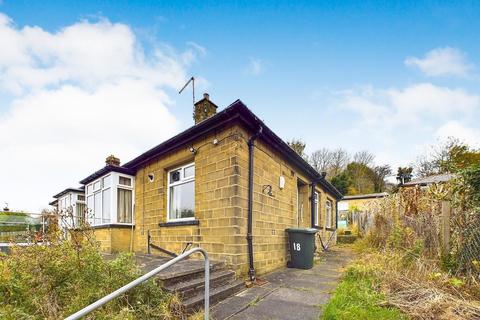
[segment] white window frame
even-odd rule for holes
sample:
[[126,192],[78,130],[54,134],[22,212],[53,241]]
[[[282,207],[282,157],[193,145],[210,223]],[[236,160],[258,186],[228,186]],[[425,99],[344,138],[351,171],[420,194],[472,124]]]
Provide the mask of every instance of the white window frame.
[[[111,187],[113,191],[114,189],[115,196],[111,195],[111,199],[115,198],[114,199],[114,201],[112,200],[114,207],[115,210],[113,212],[115,215],[114,219],[116,224],[129,225],[134,225],[135,219],[135,215],[134,211],[135,205],[134,206],[135,199],[134,186],[135,180],[134,182],[134,177],[128,175],[122,174],[117,174],[117,176],[116,183],[113,183],[113,179],[111,180],[111,184],[115,185],[115,189],[112,185]],[[118,222],[118,189],[126,190],[130,190],[132,193],[132,214],[131,223],[126,223]],[[120,184],[120,177],[122,177],[127,178],[131,180],[131,186]],[[110,212],[110,215],[112,215],[112,212]]]
[[84,206],[84,209],[87,209],[86,198],[85,196],[85,200],[79,200],[78,197],[79,195],[77,194],[75,206],[75,211],[74,209],[75,214],[74,221],[74,227],[78,227],[78,224],[79,226],[82,219],[86,219],[86,212],[80,213],[84,216],[79,217],[77,214],[78,212],[77,208],[82,205]]
[[332,225],[333,203],[330,199],[327,199],[325,205],[326,224],[327,229],[332,227]]
[[320,193],[316,191],[314,193],[314,201],[316,210],[315,211],[313,225],[318,227],[320,224]]
[[[128,175],[115,172],[110,172],[102,176],[87,184],[85,190],[88,190],[90,185],[92,193],[86,193],[85,203],[88,211],[93,210],[93,220],[87,215],[86,219],[93,227],[111,225],[129,225],[127,226],[135,225],[135,193],[134,189],[135,183],[135,177]],[[118,222],[118,189],[129,190],[132,192],[132,214],[131,223]],[[110,216],[108,222],[104,222],[103,199],[103,192],[109,189],[110,195]],[[100,206],[101,216],[99,222],[95,217],[95,209],[89,206],[88,198],[89,196],[93,197],[92,204],[94,208],[95,201],[94,197],[96,193],[100,193]],[[120,177],[131,179],[131,186],[123,185],[119,183]],[[103,179],[109,177],[110,184],[107,186],[103,186]],[[93,190],[93,185],[98,182],[100,182],[100,188],[94,191]]]
[[[176,186],[188,183],[193,181],[195,185],[195,174],[196,170],[194,170],[194,175],[190,177],[184,177],[184,173],[186,168],[193,166],[195,167],[195,162],[191,162],[182,166],[172,169],[167,172],[167,211],[166,218],[167,216],[167,222],[190,221],[195,220],[195,198],[196,188],[194,188],[195,192],[194,193],[194,216],[186,218],[171,218],[170,215],[170,188]],[[181,170],[181,177],[180,181],[171,183],[171,172],[176,171]]]

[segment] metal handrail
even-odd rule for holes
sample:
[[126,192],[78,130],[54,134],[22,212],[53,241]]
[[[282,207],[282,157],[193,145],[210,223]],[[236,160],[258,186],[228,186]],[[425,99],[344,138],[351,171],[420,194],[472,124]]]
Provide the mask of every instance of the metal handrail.
[[172,259],[153,270],[122,287],[84,308],[64,319],[67,320],[72,320],[79,319],[84,316],[95,310],[129,290],[144,282],[165,269],[184,259],[194,253],[199,252],[204,256],[205,264],[205,278],[204,319],[209,320],[209,291],[210,265],[207,252],[204,249],[196,247]]

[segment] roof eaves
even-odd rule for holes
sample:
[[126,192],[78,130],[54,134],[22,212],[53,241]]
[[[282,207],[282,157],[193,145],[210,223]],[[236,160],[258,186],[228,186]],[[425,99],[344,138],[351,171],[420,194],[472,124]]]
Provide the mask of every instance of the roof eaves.
[[[260,126],[265,130],[260,138],[264,140],[281,152],[286,158],[307,174],[311,178],[317,182],[334,195],[339,200],[343,195],[330,183],[323,178],[314,168],[299,155],[284,141],[278,136],[244,104],[241,100],[238,99],[215,115],[191,127],[151,149],[123,165],[124,168],[135,171],[142,165],[156,158],[181,146],[189,143],[201,136],[225,124],[235,120],[239,120],[250,129],[254,130]],[[87,179],[83,179],[80,183],[85,184]]]
[[84,188],[68,188],[64,190],[53,196],[53,198],[58,198],[69,192],[73,192],[82,193],[84,192]]
[[130,175],[134,175],[135,171],[131,169],[120,166],[107,165],[101,169],[97,171],[80,181],[81,182],[79,183],[84,185],[111,172],[116,172]]

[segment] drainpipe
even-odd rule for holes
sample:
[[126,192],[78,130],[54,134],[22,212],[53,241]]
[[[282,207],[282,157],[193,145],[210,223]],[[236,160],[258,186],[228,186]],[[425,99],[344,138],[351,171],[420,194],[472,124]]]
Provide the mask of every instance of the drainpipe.
[[338,198],[335,202],[336,216],[336,229],[338,229]]
[[249,264],[249,271],[248,273],[251,281],[255,281],[254,257],[253,252],[253,198],[254,176],[254,150],[255,140],[262,134],[263,128],[260,126],[258,130],[254,135],[250,137],[248,141],[249,159],[249,165],[248,188],[248,207],[247,230],[247,237]]
[[314,180],[311,184],[311,224],[312,228],[315,227],[315,209],[316,205],[315,200],[315,195],[316,183],[318,183]]

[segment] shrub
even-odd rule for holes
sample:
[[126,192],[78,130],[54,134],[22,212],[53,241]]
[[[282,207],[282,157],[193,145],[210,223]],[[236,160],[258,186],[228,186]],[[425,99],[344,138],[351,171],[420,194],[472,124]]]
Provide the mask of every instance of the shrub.
[[[87,240],[80,244],[69,241],[51,241],[49,245],[35,245],[28,247],[14,247],[11,255],[0,255],[0,319],[60,319],[75,312],[138,277],[140,273],[131,254],[121,254],[115,260],[107,261],[102,257],[96,244]],[[151,280],[136,288],[131,290],[121,297],[114,300],[88,317],[97,319],[180,319],[182,311],[178,300],[165,292]]]

